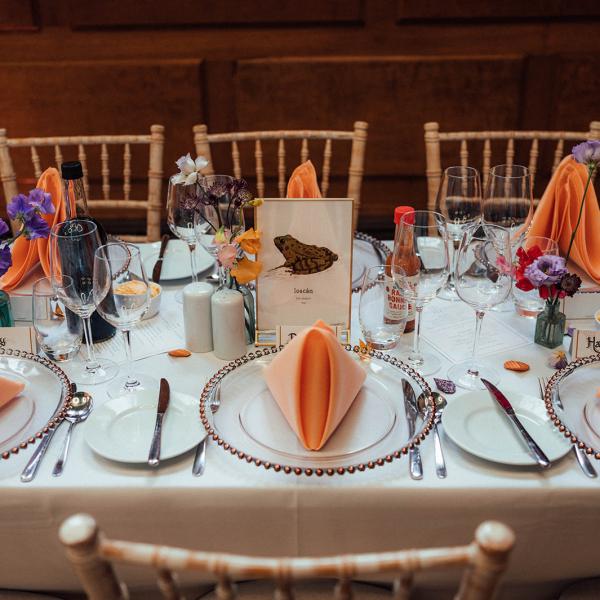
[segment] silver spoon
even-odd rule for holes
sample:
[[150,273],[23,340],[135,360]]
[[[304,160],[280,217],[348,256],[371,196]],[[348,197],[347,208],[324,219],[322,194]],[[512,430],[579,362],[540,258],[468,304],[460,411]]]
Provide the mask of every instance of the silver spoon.
[[[437,426],[441,419],[441,414],[447,403],[446,399],[440,394],[436,392],[432,392],[432,396],[435,402],[436,410],[433,426],[434,444],[436,468],[436,473],[439,478],[445,478],[447,475],[446,465],[442,450],[441,443]],[[422,393],[418,399],[418,405],[420,413],[424,416],[427,412],[428,408],[426,405],[426,396]]]
[[60,456],[56,463],[52,473],[54,477],[62,474],[68,453],[72,432],[75,425],[86,420],[92,410],[93,404],[92,396],[86,392],[78,392],[73,395],[70,407],[67,412],[65,418],[70,424],[65,438]]

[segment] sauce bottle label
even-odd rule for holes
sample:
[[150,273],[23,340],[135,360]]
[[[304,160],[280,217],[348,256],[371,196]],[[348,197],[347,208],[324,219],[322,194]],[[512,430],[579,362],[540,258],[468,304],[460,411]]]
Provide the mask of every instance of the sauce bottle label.
[[385,282],[385,289],[386,293],[384,309],[384,322],[390,324],[396,324],[401,322],[407,318],[407,305],[400,290],[395,285],[392,277],[386,275]]

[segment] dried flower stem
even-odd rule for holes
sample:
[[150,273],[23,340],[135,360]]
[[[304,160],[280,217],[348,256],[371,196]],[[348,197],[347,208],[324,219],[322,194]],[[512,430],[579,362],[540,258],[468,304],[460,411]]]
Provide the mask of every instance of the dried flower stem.
[[568,262],[573,243],[581,220],[584,205],[588,189],[594,172],[596,167],[596,163],[588,163],[588,177],[581,202],[577,221],[574,229],[571,236],[568,248],[565,259],[565,262]]

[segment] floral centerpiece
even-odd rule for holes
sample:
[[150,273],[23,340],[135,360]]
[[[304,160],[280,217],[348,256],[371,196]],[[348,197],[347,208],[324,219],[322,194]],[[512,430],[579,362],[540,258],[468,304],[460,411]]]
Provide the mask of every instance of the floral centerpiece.
[[600,160],[600,141],[588,141],[575,146],[572,151],[573,157],[577,162],[587,165],[588,176],[579,208],[578,219],[571,235],[568,248],[565,257],[543,254],[538,245],[527,249],[521,248],[517,249],[517,260],[515,276],[517,288],[526,292],[537,289],[541,298],[545,300],[545,309],[537,316],[534,342],[552,349],[562,344],[565,329],[566,317],[559,309],[559,301],[567,296],[572,297],[578,290],[582,282],[578,275],[567,272],[567,266],[573,244],[581,219],[588,189],[594,173]]

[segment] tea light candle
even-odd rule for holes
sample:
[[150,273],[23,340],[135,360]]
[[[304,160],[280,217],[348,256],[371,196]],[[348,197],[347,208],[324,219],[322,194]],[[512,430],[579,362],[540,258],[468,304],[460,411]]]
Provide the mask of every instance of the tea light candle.
[[215,357],[225,360],[233,360],[242,356],[246,353],[245,320],[243,298],[242,294],[235,290],[223,289],[214,293],[211,299],[212,313],[212,328]]
[[212,320],[211,298],[215,289],[209,283],[199,282],[188,284],[183,290],[183,311],[186,346],[190,351],[200,353],[209,352],[213,350]]

